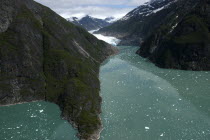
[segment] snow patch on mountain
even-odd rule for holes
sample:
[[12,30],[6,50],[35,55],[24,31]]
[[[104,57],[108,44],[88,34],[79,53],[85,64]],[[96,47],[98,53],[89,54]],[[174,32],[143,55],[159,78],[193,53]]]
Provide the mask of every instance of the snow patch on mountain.
[[150,14],[154,14],[160,11],[161,11],[173,3],[177,1],[178,0],[152,0],[149,2],[147,2],[142,5],[141,5],[132,11],[127,14],[127,15],[120,19],[120,21],[124,21],[128,20],[133,17],[143,16],[141,17],[152,15]]
[[115,18],[111,17],[104,19],[95,18],[88,15],[87,15],[84,17],[80,18],[76,17],[72,17],[67,19],[68,21],[74,23],[76,25],[80,26],[89,31],[92,30],[93,30],[105,27],[111,25],[115,20]]

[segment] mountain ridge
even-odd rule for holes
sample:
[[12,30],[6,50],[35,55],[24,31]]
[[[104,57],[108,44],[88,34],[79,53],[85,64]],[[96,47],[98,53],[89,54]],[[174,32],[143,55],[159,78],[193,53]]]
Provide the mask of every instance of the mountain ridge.
[[114,18],[113,17],[109,17],[104,19],[95,18],[88,15],[85,15],[87,16],[81,18],[73,17],[66,19],[69,21],[75,24],[76,25],[77,25],[84,28],[85,29],[89,31],[94,30],[96,30],[110,25],[114,22]]
[[101,34],[110,36],[114,36],[122,40],[119,45],[137,45],[142,47],[136,53],[140,55],[149,59],[158,66],[162,68],[168,68],[188,70],[210,70],[209,62],[210,60],[209,53],[209,44],[208,40],[210,40],[209,36],[210,28],[209,17],[210,11],[209,4],[209,0],[157,0],[150,2],[146,3],[138,7],[130,12],[124,17],[113,24],[107,27],[103,28],[96,32]]
[[210,50],[209,52],[210,44],[210,23],[209,19],[210,15],[210,0],[203,0],[197,1],[191,0],[185,1],[179,0],[177,3],[177,12],[178,14],[175,19],[178,21],[173,21],[174,18],[170,19],[165,25],[162,25],[157,29],[146,39],[141,48],[137,53],[144,57],[148,58],[154,63],[158,66],[164,68],[168,68],[188,70],[193,70],[197,71],[204,70],[210,70]]
[[91,139],[98,139],[99,131],[101,128],[101,124],[99,114],[101,111],[101,98],[99,94],[100,84],[98,77],[100,64],[109,56],[115,53],[117,50],[110,45],[98,39],[83,29],[70,23],[58,15],[50,9],[38,3],[31,0],[0,0],[1,3],[0,8],[1,17],[0,18],[0,98],[0,104],[4,105],[41,100],[52,102],[58,104],[62,112],[61,116],[78,128],[80,139],[90,140]]
[[[103,34],[103,35],[116,37],[122,40],[120,44],[118,45],[139,45],[142,41],[143,40],[162,22],[158,20],[160,17],[155,17],[156,13],[161,11],[165,9],[163,8],[175,2],[177,0],[157,0],[152,2],[148,2],[138,7],[131,11],[122,18],[111,25],[103,28],[96,32],[95,33]],[[159,16],[165,17],[165,14]],[[155,20],[152,18],[156,18],[157,20]]]

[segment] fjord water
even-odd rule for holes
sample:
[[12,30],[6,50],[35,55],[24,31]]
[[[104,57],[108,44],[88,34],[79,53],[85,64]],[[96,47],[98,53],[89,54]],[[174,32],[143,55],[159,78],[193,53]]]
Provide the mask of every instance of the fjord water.
[[[102,104],[102,112],[101,116],[104,129],[102,131],[100,140],[210,140],[210,72],[197,72],[176,70],[162,69],[158,68],[148,61],[135,54],[138,47],[121,46],[119,54],[108,59],[101,67],[100,73]],[[75,135],[77,132],[72,128],[68,122],[60,118],[60,111],[57,105],[46,102],[34,102],[9,106],[0,107],[0,140],[78,140]]]
[[54,104],[46,102],[34,102],[32,103],[18,104],[16,105],[0,107],[0,113],[1,111],[0,120],[0,140],[77,140],[76,135],[75,137],[76,132],[70,125],[67,121],[63,120],[62,120],[60,116],[61,112],[58,106]]
[[101,115],[104,129],[101,134],[101,140],[210,140],[210,72],[199,72],[163,69],[158,68],[148,61],[135,54],[138,47],[121,46],[119,54],[107,60],[101,67],[100,73],[101,89],[101,95],[103,100],[102,107],[102,113]]

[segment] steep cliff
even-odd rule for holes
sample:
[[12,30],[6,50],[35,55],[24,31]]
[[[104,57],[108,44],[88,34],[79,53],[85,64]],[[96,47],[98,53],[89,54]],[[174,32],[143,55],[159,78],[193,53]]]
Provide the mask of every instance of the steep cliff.
[[173,5],[176,0],[154,0],[141,5],[133,10],[127,14],[122,18],[111,25],[100,29],[100,30],[95,33],[97,33],[109,36],[113,36],[118,38],[122,40],[121,41],[119,45],[133,45],[137,46],[146,38],[152,33],[155,28],[162,24],[163,20],[160,19],[164,19],[167,16],[170,9],[168,9],[170,5]]
[[101,99],[99,95],[100,86],[98,76],[100,63],[115,52],[116,50],[104,42],[97,39],[88,33],[83,29],[72,24],[67,21],[48,8],[37,3],[31,0],[0,0],[0,74],[0,105],[13,104],[23,102],[28,102],[38,100],[43,100],[55,103],[59,105],[62,112],[62,117],[78,127],[80,139],[89,139],[94,138],[101,126],[99,118]]
[[140,45],[141,47],[137,53],[144,57],[148,58],[154,63],[158,66],[164,68],[169,68],[189,70],[210,70],[210,29],[210,15],[209,0],[153,0],[138,7],[130,12],[124,17],[110,26],[100,29],[97,33],[114,36],[122,40],[119,45]]
[[188,70],[210,70],[210,0],[180,0],[175,3],[176,4],[169,12],[167,17],[165,18],[167,22],[164,22],[157,28],[154,31],[142,44],[140,49],[137,53],[144,57],[147,57],[154,63],[158,66],[164,68],[170,68]]

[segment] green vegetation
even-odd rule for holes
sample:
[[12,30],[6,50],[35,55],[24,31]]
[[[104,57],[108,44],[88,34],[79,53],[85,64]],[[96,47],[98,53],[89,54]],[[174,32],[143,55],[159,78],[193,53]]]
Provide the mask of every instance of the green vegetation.
[[[1,93],[8,95],[8,100],[13,100],[13,96],[20,95],[20,96],[15,102],[38,100],[44,100],[53,102],[59,105],[62,111],[62,116],[68,120],[74,122],[78,127],[82,138],[88,138],[93,132],[97,130],[100,125],[98,114],[100,111],[100,104],[101,100],[99,95],[100,85],[98,75],[100,63],[109,55],[113,53],[108,45],[102,41],[98,40],[83,29],[72,24],[67,21],[48,8],[34,2],[35,3],[27,7],[27,4],[16,5],[6,5],[17,8],[16,14],[7,31],[0,33],[0,60],[3,62],[0,68],[0,87]],[[91,56],[88,58],[82,54],[79,47],[82,47]],[[18,90],[11,94],[13,88],[10,84],[14,82]],[[5,103],[1,99],[0,103]]]
[[175,42],[180,43],[205,43],[210,42],[209,33],[207,26],[203,20],[204,19],[197,17],[199,16],[193,15],[189,15],[191,16],[186,17],[182,24],[182,26],[187,26],[193,28],[194,28],[195,31],[193,31],[185,35],[180,35],[182,36],[175,37]]

